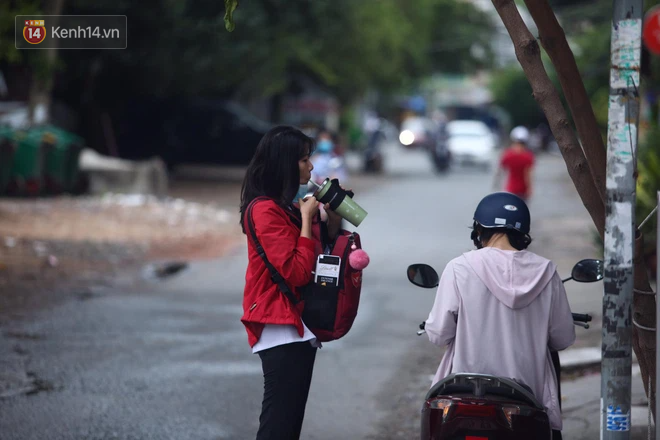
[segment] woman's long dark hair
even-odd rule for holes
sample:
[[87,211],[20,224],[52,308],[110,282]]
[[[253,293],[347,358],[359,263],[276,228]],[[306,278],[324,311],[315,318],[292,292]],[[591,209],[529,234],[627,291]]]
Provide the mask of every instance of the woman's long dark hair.
[[299,130],[290,126],[276,126],[267,132],[261,140],[251,161],[248,166],[242,186],[240,210],[241,218],[240,222],[244,233],[243,216],[249,204],[257,197],[265,196],[275,200],[281,207],[287,207],[296,195],[300,184],[300,174],[298,162],[304,157],[313,153],[314,147],[314,141]]

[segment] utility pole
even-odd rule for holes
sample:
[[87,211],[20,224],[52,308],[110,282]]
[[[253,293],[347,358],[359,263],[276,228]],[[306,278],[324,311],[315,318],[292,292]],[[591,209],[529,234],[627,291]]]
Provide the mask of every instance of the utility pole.
[[606,216],[604,240],[605,256],[602,338],[601,391],[601,440],[630,440],[632,345],[633,264],[635,229],[636,156],[638,133],[642,22],[643,12],[643,0],[614,0],[611,39],[611,59],[606,181]]

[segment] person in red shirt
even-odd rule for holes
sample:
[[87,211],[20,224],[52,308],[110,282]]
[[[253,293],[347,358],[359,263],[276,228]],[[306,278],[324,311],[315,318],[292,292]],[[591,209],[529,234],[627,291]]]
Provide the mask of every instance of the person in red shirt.
[[520,126],[513,129],[510,135],[512,143],[504,152],[501,157],[499,167],[495,176],[494,188],[499,189],[501,174],[506,171],[508,174],[504,190],[520,197],[524,200],[528,200],[532,193],[532,171],[535,160],[534,154],[527,147],[530,135],[527,128]]
[[[250,205],[252,222],[256,236],[269,262],[283,278],[290,290],[300,298],[299,289],[311,281],[317,255],[322,251],[320,238],[313,235],[312,224],[318,219],[319,203],[314,197],[305,197],[313,166],[309,159],[314,147],[313,140],[294,127],[278,126],[270,130],[262,139],[247,169],[242,188],[240,213],[243,232],[247,232],[248,262],[244,292],[242,322],[245,326],[252,351],[260,356],[264,377],[264,393],[257,440],[298,439],[301,431],[318,344],[315,336],[301,319],[303,301],[295,304],[280,291],[263,259],[258,252],[246,218]],[[339,231],[341,216],[329,211],[327,226],[329,239],[333,239]]]

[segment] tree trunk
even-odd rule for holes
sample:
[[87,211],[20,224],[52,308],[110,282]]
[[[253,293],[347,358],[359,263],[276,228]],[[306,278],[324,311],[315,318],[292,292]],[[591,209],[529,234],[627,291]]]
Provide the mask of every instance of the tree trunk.
[[[30,125],[34,124],[35,109],[41,104],[45,109],[45,121],[47,124],[50,120],[51,93],[53,86],[54,74],[57,58],[57,48],[44,49],[44,54],[45,62],[48,73],[46,77],[42,77],[33,75],[32,83],[30,89],[30,94],[28,110],[28,120]],[[56,17],[49,18],[49,24],[56,28],[59,19],[58,15],[61,15],[64,5],[64,0],[46,0],[44,7],[45,15],[51,15]]]
[[551,130],[557,141],[566,164],[568,172],[575,185],[579,195],[592,219],[602,239],[604,235],[605,213],[605,207],[600,194],[594,183],[583,151],[569,123],[568,115],[563,107],[558,93],[545,70],[541,59],[539,45],[523,21],[513,0],[491,0],[512,39],[517,57],[530,83],[535,98],[548,120]]
[[593,180],[603,202],[605,203],[606,150],[602,139],[597,121],[574,57],[566,39],[565,34],[547,0],[525,0],[528,9],[538,28],[540,42],[550,58],[556,70],[579,136]]

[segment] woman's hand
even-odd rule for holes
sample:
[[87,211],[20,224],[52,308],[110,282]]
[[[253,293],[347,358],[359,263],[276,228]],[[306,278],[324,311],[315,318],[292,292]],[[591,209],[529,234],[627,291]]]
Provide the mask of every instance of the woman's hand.
[[334,241],[338,234],[341,228],[342,217],[331,209],[329,204],[325,204],[324,209],[327,215],[327,223],[328,238],[333,241]]
[[328,224],[333,223],[337,223],[341,222],[342,218],[342,217],[330,208],[330,205],[331,204],[327,203],[324,205],[324,209],[327,214],[328,218]]
[[318,213],[319,209],[319,204],[317,200],[313,195],[304,199],[299,199],[299,205],[301,213],[304,218],[311,219]]

